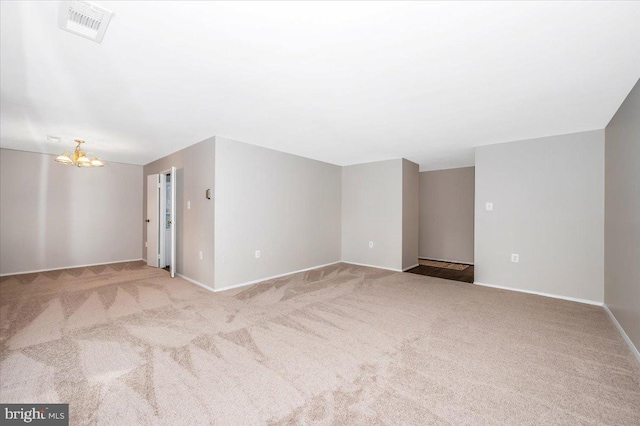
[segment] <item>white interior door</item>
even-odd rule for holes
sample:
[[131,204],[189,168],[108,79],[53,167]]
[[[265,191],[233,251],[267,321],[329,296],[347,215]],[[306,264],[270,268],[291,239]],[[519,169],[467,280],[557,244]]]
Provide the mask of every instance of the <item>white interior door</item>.
[[148,266],[159,267],[159,229],[160,207],[159,203],[160,185],[160,174],[147,175],[147,216],[146,220],[147,228],[147,262]]
[[177,175],[175,167],[171,167],[170,181],[171,185],[170,187],[171,201],[170,205],[171,213],[171,222],[170,226],[171,232],[171,252],[170,273],[171,277],[175,277],[176,265],[176,199]]

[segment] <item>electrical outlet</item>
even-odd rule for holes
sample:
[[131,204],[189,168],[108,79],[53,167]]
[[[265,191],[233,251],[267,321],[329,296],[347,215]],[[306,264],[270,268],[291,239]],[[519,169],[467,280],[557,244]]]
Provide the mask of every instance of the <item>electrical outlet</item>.
[[519,263],[519,254],[511,254],[511,262],[515,263]]
[[493,211],[493,203],[491,202],[487,202],[485,205],[485,210],[488,211]]
[[255,258],[258,259],[261,257],[261,253],[260,250],[256,250],[255,253]]
[[370,247],[368,248],[373,248],[374,246],[374,245],[373,241],[370,241],[368,246]]
[[199,259],[202,260],[203,260],[203,252],[201,251],[199,251]]

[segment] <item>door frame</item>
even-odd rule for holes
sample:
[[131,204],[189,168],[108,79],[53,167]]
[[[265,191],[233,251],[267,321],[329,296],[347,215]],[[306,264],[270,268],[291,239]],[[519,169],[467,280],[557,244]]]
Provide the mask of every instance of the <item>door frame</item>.
[[[166,207],[166,176],[170,174],[171,190],[170,219],[170,233],[171,237],[170,254],[170,274],[172,278],[175,277],[176,271],[176,177],[176,166],[171,168],[154,174],[147,175],[147,180],[149,183],[149,176],[158,176],[157,191],[157,204],[155,207],[157,210],[157,224],[156,228],[157,236],[157,244],[156,267],[164,268],[166,265],[165,235]],[[153,206],[147,205],[147,215],[153,214]],[[147,241],[149,238],[149,230],[151,223],[147,221]],[[148,266],[152,266],[148,260]]]
[[177,202],[176,198],[177,178],[177,170],[175,166],[172,166],[170,171],[171,181],[171,253],[170,274],[173,279],[176,273],[176,233],[177,217],[176,212]]
[[166,193],[167,195],[166,186],[166,172],[161,172],[159,175],[160,188],[159,193],[159,236],[158,249],[159,257],[159,267],[164,269],[167,265],[166,258],[167,258],[166,247],[166,220],[167,222],[166,213]]

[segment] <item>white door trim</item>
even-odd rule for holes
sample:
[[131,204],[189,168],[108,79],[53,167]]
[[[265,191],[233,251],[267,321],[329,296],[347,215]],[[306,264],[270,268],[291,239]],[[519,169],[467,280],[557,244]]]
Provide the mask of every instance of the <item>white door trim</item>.
[[176,167],[171,166],[171,212],[170,216],[171,222],[171,253],[170,274],[173,279],[176,273],[176,196],[177,178]]

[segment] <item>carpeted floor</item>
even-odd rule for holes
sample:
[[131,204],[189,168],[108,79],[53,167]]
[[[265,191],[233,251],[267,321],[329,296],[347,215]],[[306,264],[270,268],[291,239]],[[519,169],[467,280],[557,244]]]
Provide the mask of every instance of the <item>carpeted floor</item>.
[[168,278],[167,272],[137,264],[122,265],[4,278],[0,284],[1,402],[70,402],[72,424],[250,425],[255,424],[595,424],[640,425],[640,367],[602,308],[417,275],[339,264],[247,287],[214,294],[182,280]]

